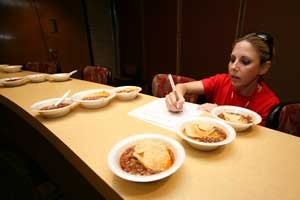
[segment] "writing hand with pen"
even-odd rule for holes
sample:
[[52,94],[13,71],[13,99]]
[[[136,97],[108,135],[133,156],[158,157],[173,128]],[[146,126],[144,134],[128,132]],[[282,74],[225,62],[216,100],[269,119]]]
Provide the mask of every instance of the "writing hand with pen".
[[183,110],[183,105],[185,101],[185,100],[181,91],[179,90],[177,90],[172,77],[170,73],[168,76],[168,78],[169,80],[173,91],[168,94],[165,99],[166,99],[166,104],[169,111],[174,112],[182,112]]
[[[167,107],[170,112],[182,112],[183,110],[183,105],[185,102],[184,96],[186,93],[193,94],[200,94],[198,95],[204,94],[204,89],[202,81],[195,81],[183,83],[179,83],[175,86],[174,82],[171,75],[168,75],[169,80],[173,91],[168,94],[165,98]],[[218,105],[214,103],[205,103],[200,105],[199,105],[198,109],[209,112]]]

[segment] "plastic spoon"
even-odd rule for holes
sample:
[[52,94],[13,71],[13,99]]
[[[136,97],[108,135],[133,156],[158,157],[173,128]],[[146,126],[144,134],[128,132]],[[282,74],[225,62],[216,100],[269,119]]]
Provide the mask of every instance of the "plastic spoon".
[[58,101],[54,104],[54,107],[56,107],[68,96],[71,91],[72,90],[68,90]]
[[76,73],[77,71],[78,70],[74,70],[70,72],[69,72],[68,76],[69,74],[69,77]]

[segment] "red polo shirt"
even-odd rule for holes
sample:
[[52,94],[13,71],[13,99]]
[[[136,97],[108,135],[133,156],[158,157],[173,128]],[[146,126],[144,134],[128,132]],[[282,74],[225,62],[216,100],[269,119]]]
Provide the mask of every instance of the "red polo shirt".
[[269,113],[273,107],[279,103],[279,99],[269,88],[263,81],[261,84],[262,88],[256,91],[253,95],[249,96],[240,96],[231,83],[231,80],[228,74],[217,74],[217,75],[203,79],[202,82],[204,86],[204,91],[207,102],[214,103],[218,105],[229,105],[238,106],[242,107],[247,108],[256,112],[263,118],[261,125],[265,125],[266,119]]

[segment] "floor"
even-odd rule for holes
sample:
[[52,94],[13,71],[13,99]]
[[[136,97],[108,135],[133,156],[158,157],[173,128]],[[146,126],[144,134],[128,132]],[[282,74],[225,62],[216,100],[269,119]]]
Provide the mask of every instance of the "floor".
[[2,145],[0,149],[0,199],[15,200],[23,199],[42,200],[63,200],[64,196],[58,186],[54,184],[45,172],[35,163],[31,160],[19,150],[11,145]]

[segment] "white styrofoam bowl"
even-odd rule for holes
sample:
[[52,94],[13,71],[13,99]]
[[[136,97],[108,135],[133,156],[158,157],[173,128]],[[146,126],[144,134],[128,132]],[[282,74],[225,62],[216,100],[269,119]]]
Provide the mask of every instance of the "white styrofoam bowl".
[[[195,117],[187,118],[177,124],[177,133],[183,140],[187,142],[193,147],[200,150],[207,151],[213,150],[219,147],[230,143],[234,140],[236,136],[236,132],[231,126],[220,120],[212,118],[213,117],[206,117],[202,116],[200,117]],[[191,138],[187,136],[183,133],[184,128],[191,123],[203,123],[215,126],[221,129],[225,132],[227,136],[225,140],[218,142],[210,142],[212,143],[206,142],[201,142]]]
[[[181,167],[184,162],[185,158],[185,153],[184,149],[181,144],[174,139],[160,134],[154,133],[144,133],[142,134],[138,134],[124,139],[120,141],[115,145],[111,149],[108,156],[108,163],[110,168],[114,174],[121,178],[129,181],[138,182],[150,182],[162,179],[167,177],[171,175],[177,171]],[[148,139],[157,140],[161,141],[167,145],[173,153],[175,158],[173,165],[168,169],[164,171],[157,174],[151,175],[146,175],[144,176],[140,175],[136,175],[130,174],[122,170],[120,163],[120,158],[122,153],[128,148],[134,146],[139,140],[143,140]]]
[[[255,112],[251,110],[244,108],[236,106],[233,106],[226,105],[222,106],[218,106],[213,109],[212,110],[211,112],[214,117],[225,122],[233,127],[238,132],[247,130],[249,128],[253,125],[259,124],[262,120],[261,116]],[[249,116],[252,118],[252,122],[250,123],[236,123],[229,121],[223,119],[219,117],[219,114],[223,113],[221,112],[226,112],[239,114],[247,116]]]

